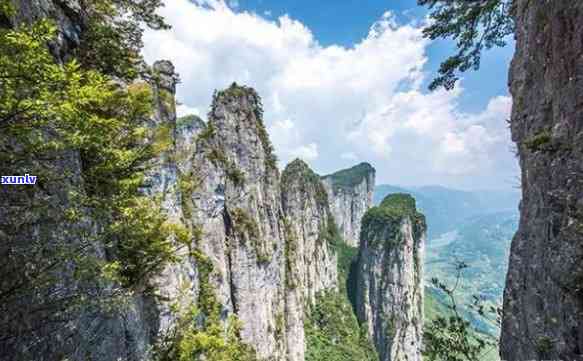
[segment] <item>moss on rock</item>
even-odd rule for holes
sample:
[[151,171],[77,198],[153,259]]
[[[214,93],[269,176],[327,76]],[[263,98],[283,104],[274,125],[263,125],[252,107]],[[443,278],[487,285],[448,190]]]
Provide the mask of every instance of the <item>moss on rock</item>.
[[400,224],[404,218],[409,218],[413,224],[413,229],[415,233],[415,239],[418,239],[419,234],[426,228],[425,223],[425,216],[417,211],[414,197],[408,194],[398,193],[388,195],[379,206],[369,209],[365,214],[362,221],[361,238],[365,238],[372,242],[373,240],[382,238],[388,241],[393,241],[400,229]]
[[369,175],[376,170],[368,163],[364,162],[353,167],[336,172],[322,177],[324,179],[330,179],[335,189],[351,189],[365,181]]

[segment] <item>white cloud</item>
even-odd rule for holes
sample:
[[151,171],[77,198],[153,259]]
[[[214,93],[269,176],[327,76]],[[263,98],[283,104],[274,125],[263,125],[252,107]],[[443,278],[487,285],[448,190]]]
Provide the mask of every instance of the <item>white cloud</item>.
[[306,161],[311,161],[315,160],[318,156],[318,147],[316,143],[311,143],[306,145],[302,145],[289,151],[290,158],[300,158]]
[[340,155],[340,156],[343,160],[344,159],[351,161],[355,161],[359,158],[352,152],[345,152]]
[[191,107],[185,104],[178,102],[176,109],[177,116],[180,117],[193,114],[196,115],[200,117],[202,112],[198,109],[200,108],[192,107]]
[[226,87],[234,81],[252,86],[262,95],[268,129],[283,165],[296,156],[311,161],[314,168],[324,174],[352,164],[356,159],[369,161],[377,167],[379,181],[406,184],[439,183],[453,185],[500,186],[500,166],[506,167],[505,173],[514,174],[517,167],[508,150],[510,143],[504,120],[509,115],[510,101],[506,96],[492,99],[488,107],[478,114],[466,114],[460,111],[456,101],[464,90],[459,88],[452,92],[439,91],[427,94],[421,87],[428,43],[423,37],[418,23],[398,24],[390,11],[370,27],[369,35],[351,48],[320,45],[306,26],[286,15],[274,20],[250,13],[235,11],[221,0],[171,0],[161,12],[173,26],[172,31],[146,32],[144,54],[149,62],[165,57],[173,62],[182,79],[178,93],[185,106],[204,114],[209,106],[213,90]]

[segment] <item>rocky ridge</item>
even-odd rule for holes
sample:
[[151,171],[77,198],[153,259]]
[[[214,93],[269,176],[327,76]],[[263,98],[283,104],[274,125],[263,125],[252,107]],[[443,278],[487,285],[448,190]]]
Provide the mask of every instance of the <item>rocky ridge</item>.
[[[303,161],[293,161],[280,177],[272,147],[264,124],[261,100],[253,89],[235,84],[215,94],[207,123],[194,116],[177,119],[175,96],[177,77],[170,61],[159,61],[152,66],[153,78],[119,86],[147,85],[153,89],[155,114],[147,122],[164,138],[165,148],[148,168],[143,193],[160,202],[160,210],[171,222],[183,225],[192,237],[186,245],[177,245],[177,260],[144,285],[150,291],[138,290],[125,300],[122,308],[108,311],[83,310],[68,324],[75,336],[55,335],[57,339],[64,339],[66,344],[47,344],[31,351],[38,360],[57,360],[65,353],[73,360],[89,358],[96,360],[148,360],[161,348],[176,353],[177,341],[207,337],[208,327],[233,331],[229,342],[241,343],[257,359],[303,361],[306,357],[304,326],[305,315],[324,291],[333,292],[339,289],[336,248],[336,223],[341,223],[342,232],[352,245],[357,244],[361,216],[371,205],[375,170],[366,163],[347,170],[320,179]],[[47,16],[56,20],[59,36],[51,48],[59,61],[66,59],[72,49],[79,45],[80,35],[84,26],[82,12],[76,1],[67,2],[40,0],[19,8],[15,23],[28,22]],[[78,176],[80,165],[76,155],[72,153],[70,161],[59,163]],[[101,244],[93,244],[99,257],[107,257]],[[99,295],[113,285],[93,285]],[[198,311],[192,319],[183,316],[194,309]],[[82,185],[77,176],[74,181]]]
[[363,218],[357,269],[356,300],[356,308],[359,321],[364,324],[369,336],[373,341],[381,361],[402,360],[421,361],[422,328],[423,322],[423,279],[422,270],[424,245],[426,236],[425,217],[416,211],[415,200],[408,194],[391,194],[384,199],[378,207],[371,208]]
[[302,160],[296,159],[287,166],[282,175],[282,202],[285,216],[286,248],[286,286],[287,290],[286,301],[286,320],[288,347],[288,360],[305,360],[305,340],[303,319],[307,311],[306,307],[315,303],[317,294],[323,290],[335,291],[337,287],[337,257],[333,242],[329,235],[329,227],[336,227],[331,216],[327,196],[319,177]]
[[353,247],[358,247],[360,234],[361,220],[365,213],[373,204],[373,198],[375,182],[375,170],[369,163],[361,163],[356,166],[333,173],[322,177],[331,205],[332,214],[346,243]]

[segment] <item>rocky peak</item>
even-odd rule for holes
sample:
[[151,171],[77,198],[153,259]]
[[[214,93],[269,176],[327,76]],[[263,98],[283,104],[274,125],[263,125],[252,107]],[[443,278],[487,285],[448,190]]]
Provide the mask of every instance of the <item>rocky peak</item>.
[[282,174],[282,201],[284,213],[286,217],[285,225],[286,239],[285,255],[286,269],[286,318],[288,361],[303,361],[305,356],[304,316],[307,312],[306,307],[315,303],[317,293],[324,290],[337,290],[337,260],[332,239],[328,237],[330,227],[334,227],[325,190],[319,176],[312,171],[306,163],[301,160],[296,159],[286,167]]
[[356,166],[333,173],[322,177],[323,182],[329,198],[332,214],[346,243],[351,246],[357,247],[360,233],[360,227],[362,218],[367,210],[372,206],[375,183],[375,169],[368,163],[361,163]]
[[[186,191],[183,200],[183,209],[187,209],[187,220],[201,235],[196,247],[209,263],[211,270],[199,283],[213,290],[223,320],[234,315],[241,321],[240,340],[256,349],[259,358],[281,359],[285,356],[284,283],[284,225],[278,174],[262,119],[261,101],[253,89],[234,84],[227,89],[215,93],[206,126],[194,117],[179,120],[179,135],[183,133],[183,139],[179,142],[182,155],[186,160],[180,168],[183,187]],[[195,145],[190,144],[188,139],[195,139]]]
[[357,316],[364,325],[370,338],[374,343],[381,361],[404,360],[421,361],[423,310],[423,277],[422,273],[423,251],[426,234],[425,217],[416,210],[415,200],[408,194],[393,194],[386,197],[379,206],[369,209],[363,217],[357,269],[356,304]]

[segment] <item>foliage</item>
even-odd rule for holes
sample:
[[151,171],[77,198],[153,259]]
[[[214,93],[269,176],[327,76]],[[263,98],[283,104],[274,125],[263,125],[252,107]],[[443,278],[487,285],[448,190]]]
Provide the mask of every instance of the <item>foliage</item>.
[[[339,288],[338,292],[330,291],[323,291],[316,295],[315,304],[307,308],[304,326],[306,338],[306,361],[378,361],[378,356],[372,343],[368,338],[365,329],[360,326],[356,317],[353,305],[355,294],[355,269],[358,249],[350,246],[345,243],[336,229],[333,236],[336,240],[332,245],[337,256],[338,280]],[[336,225],[332,220],[328,225]]]
[[169,25],[165,23],[163,18],[156,14],[156,10],[163,5],[163,0],[94,0],[80,2],[86,16],[85,27],[81,34],[80,44],[74,55],[84,67],[97,70],[104,74],[127,80],[133,80],[140,74],[142,61],[140,52],[143,45],[142,40],[143,31],[142,24],[154,29],[168,29]]
[[161,343],[155,351],[155,361],[197,361],[202,359],[209,361],[257,361],[254,349],[243,343],[240,338],[241,322],[232,314],[226,321],[224,325],[221,319],[221,306],[214,292],[214,288],[209,281],[213,270],[212,262],[199,249],[195,249],[192,254],[196,261],[199,270],[198,274],[200,289],[196,305],[190,303],[176,314],[177,324],[174,328],[174,333],[170,334],[165,341]]
[[325,226],[321,228],[318,239],[321,242],[327,242],[328,245],[334,247],[344,242],[334,219],[332,215],[328,212],[327,216],[327,220]]
[[235,230],[238,235],[242,236],[246,235],[250,239],[252,239],[260,237],[260,233],[259,226],[256,221],[248,212],[241,208],[235,208],[229,212],[232,218],[233,224]]
[[[227,179],[233,182],[234,186],[243,186],[245,182],[245,176],[244,172],[239,169],[236,164],[228,159],[226,154],[221,148],[213,147],[208,154],[208,159],[217,167],[221,167],[225,172]],[[205,132],[200,135],[206,137],[210,134],[205,131]],[[208,132],[214,132],[213,127],[207,128]]]
[[543,131],[538,133],[524,142],[526,148],[533,152],[536,152],[540,150],[547,150],[551,148],[550,144],[552,139],[549,131]]
[[[461,281],[463,271],[468,266],[462,262],[456,265],[457,277],[456,284],[450,288],[436,278],[432,278],[432,285],[444,294],[448,302],[446,312],[435,316],[425,325],[424,336],[425,347],[423,351],[424,359],[431,361],[473,361],[481,359],[493,349],[497,348],[497,343],[487,336],[476,332],[472,328],[470,322],[463,317],[456,302],[456,293]],[[500,324],[501,309],[492,307],[488,309],[482,304],[480,299],[476,297],[472,307],[481,317],[488,317],[486,313],[493,313]]]
[[203,131],[199,134],[198,139],[202,140],[203,141],[207,141],[213,137],[214,135],[215,137],[216,131],[214,125],[212,122],[208,122],[206,126]]
[[229,88],[215,93],[213,96],[212,108],[211,113],[215,110],[218,103],[219,102],[229,98],[240,98],[247,97],[251,104],[256,123],[257,134],[260,140],[266,156],[265,162],[268,169],[277,170],[277,158],[264,123],[263,116],[264,112],[261,98],[255,90],[251,87],[241,86],[234,82]]
[[184,116],[177,118],[176,125],[177,129],[189,127],[193,127],[196,123],[203,124],[205,123],[198,116],[194,115],[186,115],[188,116]]
[[[191,237],[181,225],[167,222],[157,203],[143,195],[144,179],[151,159],[166,148],[158,135],[164,132],[149,127],[146,122],[152,114],[152,95],[149,85],[137,82],[125,88],[98,71],[84,69],[75,59],[62,65],[55,62],[46,45],[56,36],[56,27],[48,21],[41,21],[30,26],[0,30],[0,168],[7,174],[32,174],[39,177],[36,186],[10,188],[1,194],[4,203],[14,205],[6,218],[0,216],[0,234],[7,236],[0,246],[4,261],[0,267],[3,280],[0,286],[0,301],[3,317],[0,338],[5,341],[18,337],[21,344],[27,344],[27,336],[34,336],[38,328],[44,328],[44,337],[51,337],[50,328],[65,329],[62,324],[74,319],[81,309],[105,312],[104,305],[129,289],[146,287],[147,280],[176,259],[174,249]],[[32,345],[43,345],[35,335]],[[35,315],[35,323],[26,321],[31,315]]]
[[512,6],[512,0],[418,0],[419,5],[428,7],[430,11],[429,17],[432,21],[423,31],[424,36],[430,39],[449,38],[455,40],[458,49],[457,54],[451,56],[441,64],[438,77],[433,80],[429,87],[431,91],[442,86],[449,90],[453,89],[458,78],[458,72],[464,72],[470,69],[475,70],[479,69],[482,50],[506,45],[506,37],[514,32],[514,23],[511,16]]
[[302,160],[298,158],[288,164],[282,173],[281,180],[282,188],[286,189],[295,183],[299,188],[300,193],[310,193],[314,192],[318,208],[319,207],[324,208],[328,208],[328,196],[319,176],[311,170],[307,164]]
[[196,320],[196,313],[193,313],[192,322],[186,329],[183,334],[178,345],[178,361],[191,361],[200,360],[202,354],[207,361],[257,361],[254,350],[249,346],[240,341],[240,335],[241,323],[235,316],[231,316],[228,321],[228,325],[225,337],[223,329],[219,324],[206,325],[203,329],[199,329],[193,325]]
[[[397,193],[388,195],[379,205],[368,210],[363,217],[361,231],[364,234],[368,234],[371,241],[381,238],[388,241],[393,241],[399,229],[400,222],[406,217],[410,218],[413,224],[414,232],[421,232],[425,227],[425,218],[423,214],[417,212],[414,198],[408,194]],[[386,230],[390,230],[391,234],[384,234]],[[393,225],[390,227],[387,225]]]
[[403,215],[415,215],[416,211],[416,203],[414,198],[408,194],[398,193],[389,195],[382,201],[379,207],[389,210],[393,211],[393,213]]
[[144,241],[161,243],[154,253],[161,264],[172,257],[168,252],[160,252],[167,247],[162,245],[171,228],[153,229],[145,223],[156,218],[158,223],[163,224],[155,204],[150,204],[140,192],[148,160],[164,148],[156,141],[158,130],[146,128],[145,121],[151,114],[152,98],[150,88],[142,83],[124,89],[111,82],[104,76],[94,71],[85,71],[74,61],[61,66],[53,61],[44,44],[54,36],[55,28],[47,22],[40,22],[30,29],[18,31],[6,31],[2,33],[0,85],[0,125],[2,129],[3,164],[10,173],[17,174],[27,171],[39,174],[41,184],[63,181],[64,175],[49,166],[54,161],[78,153],[83,180],[82,189],[70,188],[70,195],[75,202],[70,205],[66,215],[70,221],[77,221],[84,214],[106,222],[108,226],[104,233],[106,244],[122,249],[133,248]]
[[297,258],[298,244],[298,239],[292,227],[291,223],[288,218],[284,218],[283,223],[284,221],[285,248],[284,247],[286,265],[285,280],[286,289],[294,289],[298,286],[297,283],[297,278],[294,271],[295,262]]
[[189,233],[183,226],[167,222],[165,215],[155,211],[159,208],[151,199],[144,197],[136,197],[128,200],[120,210],[124,215],[116,219],[109,228],[110,234],[115,241],[112,245],[120,266],[118,282],[123,286],[128,288],[148,280],[152,275],[159,274],[168,263],[176,262],[178,258],[175,254],[175,244],[169,236],[173,234],[179,244],[188,244],[191,238]]
[[374,172],[374,168],[370,164],[366,163],[361,163],[357,165],[348,169],[341,170],[332,174],[327,175],[322,177],[324,179],[330,179],[335,189],[347,189],[349,190],[360,184],[367,179],[372,172]]
[[358,248],[349,246],[349,245],[342,241],[336,244],[335,249],[337,256],[338,281],[340,294],[345,295],[352,305],[356,304],[357,273],[358,261]]
[[256,219],[243,208],[235,208],[229,211],[233,226],[234,232],[243,243],[249,242],[251,247],[255,250],[258,262],[263,263],[269,262],[271,259],[271,255],[269,247],[265,247],[265,242],[269,241],[263,238],[262,237],[260,227]]
[[365,330],[360,327],[349,302],[343,294],[332,292],[324,292],[317,295],[315,305],[309,311],[305,321],[306,343],[306,361],[377,361],[378,357],[374,348],[368,339]]

